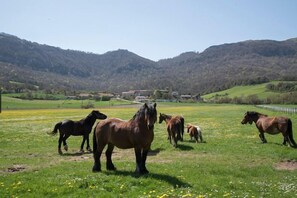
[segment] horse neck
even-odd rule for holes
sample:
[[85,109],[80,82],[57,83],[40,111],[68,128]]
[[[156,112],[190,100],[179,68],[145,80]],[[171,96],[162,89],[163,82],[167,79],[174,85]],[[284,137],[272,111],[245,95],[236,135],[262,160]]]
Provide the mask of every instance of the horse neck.
[[93,115],[88,115],[84,120],[84,124],[88,124],[93,125],[95,123],[96,119]]
[[265,115],[258,114],[252,117],[253,122],[255,122],[256,123],[260,117],[263,117]]
[[168,115],[163,115],[164,120],[167,125],[170,120],[171,120],[172,116]]

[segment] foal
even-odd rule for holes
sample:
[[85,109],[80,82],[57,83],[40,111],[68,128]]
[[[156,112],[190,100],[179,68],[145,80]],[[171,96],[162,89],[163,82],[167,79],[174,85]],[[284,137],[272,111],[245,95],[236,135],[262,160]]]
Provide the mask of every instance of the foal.
[[182,135],[182,131],[181,129],[183,125],[183,122],[181,122],[180,118],[160,113],[159,120],[159,124],[165,121],[167,127],[168,137],[169,140],[172,145],[171,137],[174,141],[174,147],[177,147],[177,142],[178,140],[182,140],[181,133]]
[[191,124],[187,124],[187,134],[188,132],[192,141],[193,136],[197,144],[199,142],[199,138],[201,143],[203,142],[202,135],[202,131],[200,127],[199,126],[195,126]]

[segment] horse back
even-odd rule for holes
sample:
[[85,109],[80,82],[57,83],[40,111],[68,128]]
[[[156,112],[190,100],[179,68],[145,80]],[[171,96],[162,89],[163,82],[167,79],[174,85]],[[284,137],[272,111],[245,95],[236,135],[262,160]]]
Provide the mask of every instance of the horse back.
[[290,120],[286,117],[260,117],[256,124],[259,129],[271,134],[278,134],[279,132],[283,132],[287,131],[288,125],[288,121]]
[[111,118],[102,121],[97,125],[95,131],[98,144],[106,144],[110,143],[114,145],[119,148],[125,149],[130,148],[132,148],[139,144],[143,146],[146,142],[150,145],[153,139],[153,133],[151,133],[151,134],[140,129],[141,127],[130,120],[131,121],[126,121],[119,119],[115,118]]

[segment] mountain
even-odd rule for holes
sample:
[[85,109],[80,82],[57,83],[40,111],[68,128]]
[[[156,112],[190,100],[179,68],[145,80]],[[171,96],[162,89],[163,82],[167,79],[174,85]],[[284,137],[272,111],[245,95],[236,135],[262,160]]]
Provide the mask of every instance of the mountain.
[[127,50],[120,49],[115,51],[111,51],[104,54],[95,54],[72,50],[67,50],[24,40],[12,35],[0,33],[0,82],[2,88],[10,90],[21,86],[33,89],[37,89],[74,90],[96,90],[114,92],[126,91],[132,89],[160,89],[169,88],[183,93],[202,94],[229,88],[235,85],[245,85],[266,82],[270,80],[297,80],[297,39],[291,39],[283,41],[262,40],[256,41],[247,41],[235,43],[212,46],[200,53],[196,52],[186,52],[173,58],[165,59],[155,62],[137,55]]

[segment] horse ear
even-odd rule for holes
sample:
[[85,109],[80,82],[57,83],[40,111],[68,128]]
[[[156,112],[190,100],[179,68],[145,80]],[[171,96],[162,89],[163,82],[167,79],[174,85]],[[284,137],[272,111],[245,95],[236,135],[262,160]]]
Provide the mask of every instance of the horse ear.
[[154,104],[154,108],[156,108],[157,104],[155,102]]
[[147,108],[148,108],[147,103],[144,103],[144,107]]

